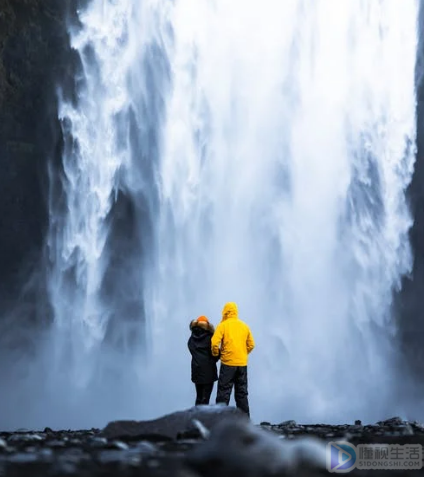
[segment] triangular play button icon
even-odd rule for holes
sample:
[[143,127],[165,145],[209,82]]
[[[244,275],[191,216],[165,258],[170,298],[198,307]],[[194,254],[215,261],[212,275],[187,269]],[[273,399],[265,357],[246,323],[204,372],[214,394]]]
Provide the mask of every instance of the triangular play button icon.
[[345,462],[350,459],[351,459],[351,455],[345,451],[341,449],[338,451],[340,452],[339,457],[340,455],[341,462]]

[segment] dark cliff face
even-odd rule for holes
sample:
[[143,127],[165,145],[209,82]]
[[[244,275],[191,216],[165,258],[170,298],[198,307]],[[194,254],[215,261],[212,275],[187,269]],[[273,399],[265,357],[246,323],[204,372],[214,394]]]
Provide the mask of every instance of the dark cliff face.
[[416,384],[420,383],[424,375],[424,7],[421,2],[419,18],[419,38],[416,68],[417,107],[416,111],[417,121],[417,148],[415,168],[413,178],[407,193],[414,223],[410,231],[410,238],[414,259],[412,274],[404,278],[401,291],[395,298],[396,312],[399,325],[399,335],[402,353],[405,359],[406,372],[411,374]]
[[2,196],[0,207],[0,310],[10,301],[15,300],[24,283],[34,271],[40,272],[40,258],[48,222],[47,203],[48,196],[47,165],[49,160],[56,161],[60,156],[60,129],[57,120],[56,85],[65,78],[69,68],[70,53],[68,43],[66,24],[69,2],[53,0],[0,0],[0,189]]

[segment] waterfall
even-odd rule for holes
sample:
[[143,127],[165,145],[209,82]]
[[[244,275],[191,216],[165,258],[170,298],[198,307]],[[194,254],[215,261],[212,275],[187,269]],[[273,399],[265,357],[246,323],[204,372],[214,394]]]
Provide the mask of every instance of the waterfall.
[[396,409],[396,327],[392,314],[392,295],[413,263],[407,235],[412,222],[404,195],[413,173],[415,146],[415,68],[418,4],[417,0],[345,0],[262,0],[174,0],[92,0],[79,14],[80,25],[71,28],[72,45],[81,60],[74,95],[61,95],[59,115],[65,136],[60,207],[52,197],[49,242],[51,268],[49,288],[55,318],[52,333],[55,357],[51,372],[53,384],[60,375],[65,388],[89,396],[116,392],[116,379],[122,387],[116,398],[102,405],[102,416],[148,417],[193,404],[186,345],[189,320],[205,313],[217,325],[224,302],[237,301],[241,318],[251,326],[257,345],[248,364],[253,419],[341,420],[384,417]]

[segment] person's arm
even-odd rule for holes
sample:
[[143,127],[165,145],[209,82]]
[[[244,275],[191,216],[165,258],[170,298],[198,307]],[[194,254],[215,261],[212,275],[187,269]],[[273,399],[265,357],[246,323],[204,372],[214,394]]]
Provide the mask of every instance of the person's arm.
[[221,324],[219,324],[216,329],[212,337],[211,342],[211,351],[213,356],[215,357],[219,357],[220,350],[220,346],[222,341],[223,336],[223,332]]
[[188,348],[191,355],[193,355],[192,345],[192,341],[191,337],[190,337],[187,343]]
[[246,341],[247,350],[248,354],[254,349],[255,345],[254,339],[252,334],[250,330],[250,328],[248,328],[248,333]]

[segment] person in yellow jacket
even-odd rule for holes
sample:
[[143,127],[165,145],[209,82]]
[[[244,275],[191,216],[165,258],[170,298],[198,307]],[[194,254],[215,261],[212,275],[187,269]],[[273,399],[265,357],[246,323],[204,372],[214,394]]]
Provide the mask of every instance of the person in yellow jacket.
[[224,306],[222,313],[222,320],[217,327],[211,341],[212,356],[219,356],[221,361],[218,383],[218,387],[216,403],[220,403],[229,404],[233,385],[235,389],[234,395],[237,408],[250,415],[248,399],[248,381],[247,372],[248,356],[255,346],[254,340],[251,332],[249,326],[238,318],[238,309],[236,303],[230,302]]

